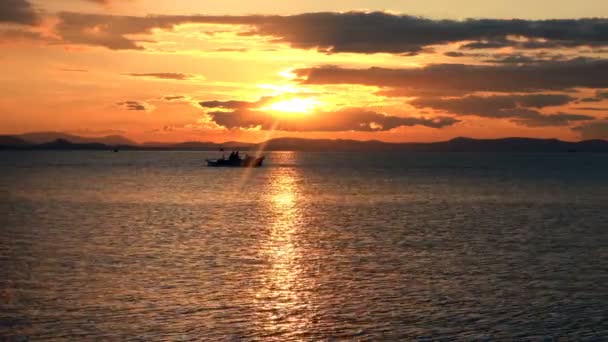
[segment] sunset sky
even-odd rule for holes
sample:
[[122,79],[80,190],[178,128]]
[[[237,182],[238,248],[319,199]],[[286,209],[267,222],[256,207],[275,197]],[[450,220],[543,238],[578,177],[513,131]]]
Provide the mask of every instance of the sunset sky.
[[422,1],[372,0],[305,1],[265,0],[256,1],[138,0],[0,0],[0,88],[0,135],[40,131],[60,131],[86,136],[123,135],[136,141],[257,141],[281,136],[396,141],[439,141],[461,136],[480,138],[519,136],[572,140],[608,138],[608,0]]

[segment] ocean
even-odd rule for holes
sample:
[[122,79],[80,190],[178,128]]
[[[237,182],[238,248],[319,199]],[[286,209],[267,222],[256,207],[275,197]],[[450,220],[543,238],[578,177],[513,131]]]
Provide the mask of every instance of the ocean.
[[4,152],[0,154],[0,340],[279,340],[608,340],[608,155],[579,153],[549,154],[435,153],[330,153],[270,152],[262,169],[205,168],[205,158],[218,155],[212,152]]

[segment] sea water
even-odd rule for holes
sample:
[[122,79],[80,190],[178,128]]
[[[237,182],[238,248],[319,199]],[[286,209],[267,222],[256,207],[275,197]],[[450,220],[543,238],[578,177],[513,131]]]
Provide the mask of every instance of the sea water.
[[310,340],[339,339],[372,340],[392,339],[601,340],[608,335],[608,154],[379,153],[323,153],[269,152],[263,168],[206,168],[205,159],[218,153],[194,152],[63,152],[0,152],[0,337],[9,339],[126,340]]

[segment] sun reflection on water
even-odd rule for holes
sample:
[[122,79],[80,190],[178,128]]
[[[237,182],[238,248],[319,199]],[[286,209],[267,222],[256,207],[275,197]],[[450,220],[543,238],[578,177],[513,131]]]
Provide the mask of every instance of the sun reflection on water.
[[271,217],[267,238],[260,246],[260,252],[268,264],[264,274],[262,286],[256,294],[256,302],[261,306],[259,323],[269,336],[279,333],[286,334],[302,334],[310,323],[309,316],[310,311],[308,307],[305,288],[308,284],[303,281],[303,259],[301,243],[298,238],[302,217],[297,171],[290,168],[278,168],[273,170],[266,199],[268,204]]

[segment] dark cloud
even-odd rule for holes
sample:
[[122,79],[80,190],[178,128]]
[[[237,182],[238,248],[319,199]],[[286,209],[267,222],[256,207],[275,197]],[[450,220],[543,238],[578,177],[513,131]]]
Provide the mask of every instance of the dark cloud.
[[528,43],[537,43],[544,42],[548,44],[558,40],[559,46],[568,45],[576,46],[583,45],[608,45],[608,19],[551,20],[519,20],[471,19],[462,21],[448,20],[434,20],[418,17],[377,12],[370,13],[350,12],[347,13],[311,13],[285,17],[271,17],[257,23],[251,33],[260,35],[280,37],[279,40],[300,48],[314,48],[329,52],[347,52],[370,53],[380,52],[397,53],[417,53],[432,45],[471,40],[510,43],[507,37],[514,35],[532,38]]
[[177,95],[173,95],[171,96],[166,96],[162,98],[162,99],[166,101],[170,101],[183,100],[187,98],[185,96]]
[[[459,48],[465,50],[490,49],[496,49],[508,47],[519,49],[528,49],[532,50],[539,49],[548,49],[571,48],[578,47],[584,45],[592,47],[608,45],[606,42],[606,38],[598,41],[561,40],[557,39],[555,40],[535,39],[520,41],[522,40],[513,40],[505,38],[503,38],[496,40],[483,40],[465,44]],[[602,29],[600,24],[598,29]]]
[[228,129],[241,128],[251,128],[260,127],[264,130],[271,130],[309,132],[366,131],[364,132],[386,131],[403,126],[413,126],[418,125],[435,128],[440,128],[453,125],[460,121],[450,117],[420,118],[392,116],[361,108],[349,108],[331,112],[318,112],[297,116],[285,116],[280,118],[257,108],[271,100],[270,98],[264,98],[259,101],[252,102],[242,101],[206,101],[199,103],[202,107],[215,109],[208,111],[208,114],[215,123]]
[[120,102],[116,104],[120,106],[121,106],[128,110],[133,111],[144,111],[148,110],[148,109],[145,103],[136,101],[123,101],[125,102]]
[[588,98],[584,98],[580,99],[580,102],[599,102],[603,101],[603,99],[595,97],[592,97]]
[[0,3],[0,23],[12,23],[30,25],[36,24],[39,20],[38,15],[36,11],[30,2],[26,0],[2,0]]
[[78,44],[101,46],[114,50],[119,50],[132,49],[139,50],[143,49],[138,42],[127,37],[127,35],[134,34],[149,34],[155,28],[159,28],[170,29],[180,21],[176,18],[163,20],[158,17],[113,16],[111,15],[88,14],[68,12],[59,13],[60,22],[56,25],[55,30],[64,42]]
[[608,140],[608,121],[597,121],[595,122],[590,122],[580,126],[573,128],[574,131],[580,132],[582,138],[586,140],[597,139]]
[[566,90],[574,88],[608,88],[608,60],[598,60],[574,59],[574,60],[550,62],[527,65],[482,65],[442,64],[430,65],[422,68],[394,69],[381,68],[357,69],[341,68],[333,66],[301,69],[293,71],[307,84],[356,84],[383,87],[387,90],[398,88],[397,94],[405,97],[409,90],[414,97],[421,93],[433,93],[447,95],[455,95],[479,91],[510,92],[532,92],[546,90]]
[[41,41],[50,42],[54,39],[47,37],[43,36],[41,33],[20,28],[9,28],[5,29],[0,29],[0,42],[26,41]]
[[260,16],[148,16],[143,17],[133,16],[123,16],[99,14],[89,14],[70,12],[58,13],[59,21],[55,28],[57,34],[67,43],[101,46],[114,50],[142,50],[141,42],[151,42],[147,40],[139,40],[128,36],[138,34],[151,34],[154,29],[172,30],[176,25],[191,23],[249,24],[253,24],[266,17]]
[[[528,52],[524,53],[495,53],[491,54],[485,53],[475,53],[454,51],[444,53],[444,55],[453,58],[464,57],[484,59],[482,61],[486,63],[501,64],[537,64],[549,62],[567,61],[573,58],[566,55],[557,53],[550,53],[543,51],[532,53]],[[586,58],[578,57],[579,62],[581,62]],[[588,61],[593,61],[598,59],[591,58],[587,58]]]
[[[410,104],[419,108],[430,108],[448,111],[455,114],[467,115],[468,114],[481,114],[488,113],[484,116],[495,117],[504,117],[509,114],[500,111],[514,109],[522,107],[528,107],[539,108],[563,105],[576,99],[567,95],[551,94],[531,94],[529,95],[505,95],[481,96],[471,95],[459,98],[443,98],[435,97],[414,99]],[[500,112],[504,114],[496,114]]]
[[608,99],[608,91],[602,90],[597,90],[596,93],[597,94],[593,97],[583,98],[578,101],[582,102],[601,102]]
[[600,102],[604,100],[601,98],[595,97],[591,97],[589,98],[581,98],[579,102],[589,103],[590,102]]
[[435,20],[405,15],[396,15],[380,12],[310,13],[288,16],[263,16],[259,15],[239,16],[157,16],[139,17],[73,13],[68,12],[59,14],[60,22],[57,27],[57,32],[66,42],[102,46],[112,49],[141,49],[139,41],[129,35],[151,33],[153,28],[170,29],[177,25],[188,23],[208,23],[249,25],[251,29],[241,35],[257,35],[271,37],[273,42],[287,43],[296,48],[313,49],[329,53],[347,52],[360,53],[375,53],[416,54],[426,50],[433,45],[464,41],[475,41],[464,48],[480,48],[508,46],[515,44],[507,37],[520,36],[530,38],[527,42],[516,42],[524,45],[565,46],[608,46],[608,19],[525,20],[471,19],[462,21],[452,20]]
[[454,51],[448,51],[450,52],[445,52],[444,55],[450,57],[468,57],[472,55],[466,53]]
[[559,106],[567,104],[577,99],[568,95],[560,94],[530,94],[528,95],[516,95],[504,96],[509,98],[517,104],[517,105],[525,107],[541,108],[553,106]]
[[595,111],[604,111],[608,112],[608,108],[600,107],[576,107],[572,109],[576,109],[578,110]]
[[469,90],[461,89],[443,89],[439,87],[437,88],[408,88],[386,87],[374,93],[379,96],[390,97],[427,97],[450,96],[463,96],[471,92]]
[[507,118],[518,124],[532,127],[549,126],[560,126],[567,125],[572,121],[592,120],[594,117],[585,115],[561,113],[553,114],[544,114],[537,110],[537,108],[564,105],[576,99],[566,95],[542,94],[532,94],[530,95],[514,95],[480,96],[471,95],[459,98],[422,98],[416,99],[410,102],[411,105],[418,108],[430,108],[447,112],[454,115],[471,115],[488,118]]
[[198,104],[204,108],[227,109],[232,110],[243,109],[258,108],[270,102],[275,98],[272,97],[262,97],[257,101],[252,101],[254,102],[246,101],[231,100],[225,101],[214,100],[210,101],[203,101]]
[[127,74],[128,76],[137,77],[146,77],[162,79],[183,80],[188,80],[196,77],[193,75],[181,73],[168,73],[164,72],[166,73],[133,73]]
[[[489,57],[490,58],[482,61],[487,63],[504,64],[537,64],[549,62],[567,61],[567,56],[560,54],[547,55],[545,54],[538,54],[534,56],[530,55],[520,54],[514,53],[516,54],[494,54]],[[580,58],[581,63],[584,58]],[[589,61],[593,61],[593,59],[588,59]]]
[[279,119],[269,113],[261,111],[245,109],[238,109],[230,112],[220,111],[210,112],[209,114],[214,122],[226,128],[252,128],[260,126],[264,130],[294,131],[305,132],[315,131],[319,132],[356,131],[387,131],[402,126],[413,126],[418,125],[435,128],[439,128],[452,125],[460,121],[450,117],[440,117],[431,119],[421,118],[391,116],[359,108],[353,108],[330,112],[321,112],[298,117],[287,117]]
[[505,47],[509,46],[509,41],[505,40],[495,40],[491,41],[483,40],[481,41],[472,42],[461,46],[460,49],[466,50],[477,49],[496,49]]
[[530,111],[530,112],[515,118],[512,121],[520,125],[531,127],[566,126],[574,122],[581,121],[587,121],[595,119],[595,117],[586,115],[578,114],[561,113],[553,114],[542,114],[536,111]]

